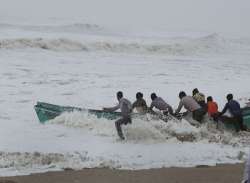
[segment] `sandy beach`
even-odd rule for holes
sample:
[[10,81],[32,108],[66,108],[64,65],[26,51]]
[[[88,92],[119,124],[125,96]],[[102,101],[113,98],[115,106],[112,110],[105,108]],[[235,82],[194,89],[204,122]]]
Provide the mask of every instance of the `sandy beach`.
[[136,171],[124,170],[118,170],[102,168],[100,169],[85,169],[78,171],[69,170],[60,172],[51,172],[39,174],[34,174],[26,176],[6,177],[0,177],[0,183],[70,183],[78,183],[82,182],[89,183],[96,183],[100,182],[105,183],[150,183],[154,182],[155,183],[196,183],[239,183],[242,179],[244,164],[235,164],[233,165],[219,165],[212,167],[203,166],[192,168],[164,168],[160,169],[140,170]]

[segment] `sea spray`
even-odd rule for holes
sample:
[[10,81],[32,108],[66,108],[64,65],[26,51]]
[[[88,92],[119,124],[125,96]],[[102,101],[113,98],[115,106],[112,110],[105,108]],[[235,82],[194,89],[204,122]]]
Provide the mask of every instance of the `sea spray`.
[[[191,125],[189,121],[185,119],[180,120],[170,120],[167,122],[160,120],[152,119],[150,115],[143,118],[133,118],[132,124],[124,125],[122,127],[126,138],[128,142],[137,143],[160,143],[165,142],[171,139],[176,139],[182,142],[188,141],[195,142],[199,142],[216,143],[230,145],[236,145],[240,146],[242,142],[246,143],[246,140],[242,140],[249,135],[249,132],[242,132],[238,134],[232,131],[228,130],[224,128],[218,128],[218,125],[213,121],[207,118],[198,126]],[[103,118],[98,118],[94,115],[86,112],[73,111],[75,112],[67,112],[54,119],[49,121],[48,124],[60,124],[68,127],[75,128],[80,128],[89,132],[97,136],[103,136],[115,138],[116,137],[115,120],[110,120]]]

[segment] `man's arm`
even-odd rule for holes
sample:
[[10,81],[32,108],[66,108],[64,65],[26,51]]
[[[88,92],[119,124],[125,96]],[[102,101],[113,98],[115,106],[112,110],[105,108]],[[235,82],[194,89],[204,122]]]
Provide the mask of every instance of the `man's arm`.
[[120,107],[119,103],[118,105],[114,106],[115,107],[103,108],[104,111],[110,112],[113,112],[119,109]]
[[183,102],[181,101],[180,100],[178,107],[175,112],[176,114],[180,112],[183,106]]
[[224,108],[220,114],[221,115],[222,115],[227,111],[228,107],[228,102],[224,107]]

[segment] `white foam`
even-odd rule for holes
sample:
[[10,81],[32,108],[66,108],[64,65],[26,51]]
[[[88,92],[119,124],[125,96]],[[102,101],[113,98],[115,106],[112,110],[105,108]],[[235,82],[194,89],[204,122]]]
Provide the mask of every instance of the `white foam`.
[[163,41],[155,41],[148,39],[137,39],[135,40],[130,38],[122,39],[115,37],[100,37],[92,38],[91,40],[87,39],[80,39],[76,40],[65,37],[54,39],[45,37],[35,38],[26,38],[26,37],[7,39],[0,39],[0,49],[22,49],[33,48],[56,51],[89,51],[93,52],[100,51],[116,53],[134,54],[161,55],[184,56],[196,55],[227,54],[234,52],[241,52],[242,49],[249,50],[250,44],[241,44],[241,40],[237,41],[227,40],[221,37],[217,34],[210,34],[210,35],[198,38],[178,38],[167,39]]
[[215,125],[209,121],[207,125],[193,126],[184,120],[180,123],[174,120],[166,123],[153,119],[133,119],[133,124],[122,127],[127,141],[121,142],[116,133],[114,122],[103,119],[99,119],[86,113],[66,113],[52,121],[43,125],[39,123],[33,107],[37,101],[43,101],[55,104],[99,109],[104,106],[111,106],[116,103],[115,94],[118,90],[122,90],[127,98],[133,101],[137,91],[143,92],[147,102],[150,103],[150,93],[155,92],[175,108],[179,103],[178,92],[184,90],[190,94],[193,88],[198,87],[206,96],[211,94],[221,110],[225,103],[225,95],[230,91],[244,105],[250,96],[249,79],[249,39],[229,39],[217,34],[196,35],[172,36],[155,32],[149,36],[140,33],[136,36],[125,33],[113,33],[99,28],[74,25],[36,26],[2,25],[0,37],[0,81],[1,85],[0,116],[1,123],[0,134],[0,150],[2,154],[0,161],[0,176],[24,174],[69,168],[80,169],[86,167],[105,167],[127,169],[155,168],[177,166],[194,166],[202,164],[213,165],[220,163],[229,163],[242,162],[248,152],[249,142],[249,133],[232,134],[231,132],[217,130]]
[[66,39],[58,39],[52,40],[40,38],[31,39],[23,38],[21,39],[10,39],[0,40],[0,48],[5,49],[19,49],[36,48],[48,50],[61,51],[85,51],[88,49],[81,44],[81,43],[74,41],[73,41]]
[[[153,143],[160,143],[165,142],[169,140],[171,141],[176,138],[180,141],[204,142],[204,141],[208,142],[235,145],[242,145],[240,140],[238,136],[234,136],[232,132],[222,127],[218,128],[217,124],[215,122],[205,118],[204,124],[197,126],[192,126],[188,120],[182,119],[181,121],[177,120],[171,120],[167,122],[167,123],[161,120],[157,120],[151,119],[151,115],[143,118],[133,118],[132,124],[122,125],[123,130],[126,138],[128,142],[135,143],[140,143],[144,144]],[[79,112],[75,111],[69,113],[67,112],[54,119],[48,122],[51,124],[60,124],[72,128],[80,128],[85,130],[97,136],[104,136],[113,138],[117,136],[114,124],[115,120],[108,120],[104,118],[98,118],[94,115],[84,112]],[[245,135],[243,136],[247,136],[247,131]]]

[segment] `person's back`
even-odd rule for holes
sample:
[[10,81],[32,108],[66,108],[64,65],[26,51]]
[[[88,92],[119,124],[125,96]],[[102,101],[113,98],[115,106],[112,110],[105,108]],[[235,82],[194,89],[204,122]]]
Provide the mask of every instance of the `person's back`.
[[192,112],[196,110],[201,108],[197,102],[193,99],[194,98],[190,96],[186,96],[181,99],[181,103],[183,104],[184,108],[188,110],[190,112]]
[[156,108],[160,110],[165,110],[170,106],[160,97],[158,97],[152,101],[152,105]]
[[180,101],[178,107],[175,112],[175,115],[177,115],[181,110],[183,106],[184,106],[184,107],[187,111],[192,113],[192,115],[193,119],[198,121],[201,122],[203,118],[204,114],[204,112],[200,105],[195,101],[193,97],[189,96],[188,97],[184,91],[181,91],[179,94]]
[[[243,123],[243,119],[241,110],[240,105],[237,101],[233,99],[233,95],[231,94],[232,93],[228,94],[227,97],[226,97],[228,101],[225,106],[221,113],[219,113],[219,119],[224,122],[228,122],[233,121],[235,126],[236,131],[242,130],[246,130],[246,129]],[[229,111],[232,116],[233,117],[227,117],[224,115],[227,111],[228,109]]]
[[203,93],[199,92],[199,91],[196,87],[193,91],[193,97],[200,106],[206,110],[206,108],[205,95]]
[[152,99],[152,102],[150,106],[150,110],[154,109],[152,108],[154,107],[161,111],[163,111],[163,113],[167,114],[169,112],[171,114],[173,114],[173,110],[171,106],[160,97],[157,97],[156,95],[156,97]]
[[137,112],[141,113],[145,113],[149,110],[148,109],[146,102],[143,98],[143,94],[140,92],[139,91],[136,95],[136,100],[133,104],[132,107],[133,109],[136,108]]
[[133,104],[133,108],[136,108],[137,112],[141,113],[145,113],[146,112],[148,108],[146,102],[143,98],[139,98],[141,99],[137,99]]
[[213,115],[218,113],[218,106],[216,102],[215,103],[210,95],[207,99],[207,111],[209,115],[209,116],[213,116]]
[[175,112],[175,114],[178,114],[181,110],[183,106],[184,106],[184,107],[187,111],[192,113],[192,115],[193,119],[198,121],[201,122],[205,113],[204,112],[200,105],[195,101],[193,97],[189,96],[188,97],[184,91],[181,91],[179,94],[180,101],[178,107]]
[[241,114],[241,110],[240,105],[237,101],[233,100],[231,100],[227,103],[229,111],[233,116],[240,116]]
[[200,93],[196,93],[193,97],[197,102],[200,102],[205,101],[205,95],[199,92]]
[[119,102],[120,109],[123,116],[127,116],[131,114],[130,113],[132,112],[132,106],[131,102],[127,99],[125,98],[121,98]]

